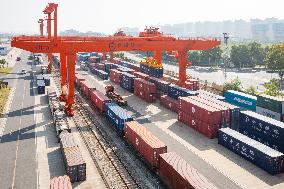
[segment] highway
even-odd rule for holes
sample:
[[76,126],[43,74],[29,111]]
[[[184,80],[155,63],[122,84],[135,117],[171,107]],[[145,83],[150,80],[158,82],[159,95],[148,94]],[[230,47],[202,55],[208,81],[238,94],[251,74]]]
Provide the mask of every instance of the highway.
[[[0,187],[2,189],[15,189],[13,188],[30,189],[37,188],[36,159],[35,127],[34,110],[35,101],[34,100],[33,85],[31,81],[30,70],[31,72],[31,64],[27,62],[28,53],[24,53],[22,56],[22,60],[16,63],[11,73],[3,78],[10,83],[8,85],[15,89],[11,103],[2,137],[0,139],[1,140],[0,145]],[[18,74],[24,67],[28,73],[24,75]]]

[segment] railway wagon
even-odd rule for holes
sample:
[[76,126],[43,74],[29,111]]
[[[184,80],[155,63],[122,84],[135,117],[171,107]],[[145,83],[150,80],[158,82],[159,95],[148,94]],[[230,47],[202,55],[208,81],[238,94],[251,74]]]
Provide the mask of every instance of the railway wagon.
[[70,178],[66,175],[62,176],[60,176],[52,178],[50,181],[50,189],[72,189],[72,184],[71,186]]
[[91,86],[87,81],[81,81],[80,84],[80,89],[87,98],[89,99],[91,95],[91,92],[94,90],[96,90],[96,88]]
[[101,113],[105,112],[105,106],[106,104],[111,102],[111,100],[102,93],[100,91],[94,90],[93,90],[90,95],[90,99],[94,106],[98,108]]
[[159,164],[159,154],[162,154],[167,152],[167,146],[143,126],[136,121],[125,122],[125,128],[124,128],[126,140],[141,154],[148,164],[153,168],[158,168]]
[[165,153],[160,155],[160,163],[158,171],[159,175],[161,178],[169,188],[176,189],[217,189],[217,187],[211,183],[202,175],[195,169],[183,159],[175,153],[173,152],[169,152],[171,153]]

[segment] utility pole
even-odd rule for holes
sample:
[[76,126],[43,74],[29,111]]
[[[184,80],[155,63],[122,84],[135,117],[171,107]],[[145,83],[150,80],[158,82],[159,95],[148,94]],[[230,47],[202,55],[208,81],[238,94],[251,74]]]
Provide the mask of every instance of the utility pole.
[[223,33],[224,38],[224,42],[226,46],[225,48],[224,59],[224,73],[225,81],[227,76],[227,72],[226,68],[227,70],[228,56],[229,58],[228,51],[228,45],[229,33]]

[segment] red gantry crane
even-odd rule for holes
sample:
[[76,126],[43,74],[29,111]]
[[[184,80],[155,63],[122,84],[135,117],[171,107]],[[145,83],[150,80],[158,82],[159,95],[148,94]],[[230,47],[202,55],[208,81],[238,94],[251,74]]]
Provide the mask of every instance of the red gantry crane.
[[46,37],[24,36],[14,37],[11,42],[11,46],[26,50],[35,53],[60,53],[61,75],[61,86],[65,85],[66,79],[66,63],[68,68],[68,94],[65,107],[65,111],[69,116],[73,116],[74,91],[75,67],[76,53],[81,52],[109,52],[111,53],[117,51],[154,51],[156,60],[158,60],[161,64],[161,51],[177,51],[177,56],[179,67],[179,85],[183,86],[186,80],[187,54],[188,50],[206,50],[219,45],[220,41],[215,38],[211,39],[197,38],[178,38],[160,33],[156,28],[150,28],[141,33],[138,37],[130,36],[119,36],[97,37],[88,37],[72,36],[64,37],[58,36],[51,37],[50,35]]

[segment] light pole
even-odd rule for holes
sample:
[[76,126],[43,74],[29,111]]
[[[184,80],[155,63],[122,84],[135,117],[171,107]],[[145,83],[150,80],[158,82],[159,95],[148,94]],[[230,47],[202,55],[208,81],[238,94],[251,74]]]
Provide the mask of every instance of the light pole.
[[224,75],[226,81],[227,74],[226,72],[228,57],[228,48],[227,44],[228,46],[229,33],[223,33],[224,38],[224,42],[226,46],[225,48],[224,59]]

